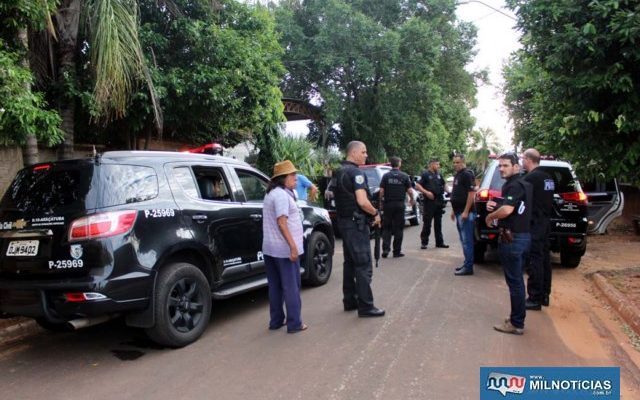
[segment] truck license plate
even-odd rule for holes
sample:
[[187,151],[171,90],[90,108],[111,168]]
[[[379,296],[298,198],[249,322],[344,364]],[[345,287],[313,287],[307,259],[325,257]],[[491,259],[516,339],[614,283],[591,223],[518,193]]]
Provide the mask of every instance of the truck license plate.
[[8,256],[36,256],[38,252],[39,242],[38,240],[20,240],[10,242],[6,254]]

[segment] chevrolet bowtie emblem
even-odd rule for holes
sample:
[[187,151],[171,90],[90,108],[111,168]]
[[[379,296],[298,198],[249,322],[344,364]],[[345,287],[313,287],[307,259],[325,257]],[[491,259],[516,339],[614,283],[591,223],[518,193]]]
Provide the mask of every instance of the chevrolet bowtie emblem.
[[23,219],[19,219],[14,222],[14,224],[13,224],[16,229],[23,229],[25,226],[26,228],[27,222]]

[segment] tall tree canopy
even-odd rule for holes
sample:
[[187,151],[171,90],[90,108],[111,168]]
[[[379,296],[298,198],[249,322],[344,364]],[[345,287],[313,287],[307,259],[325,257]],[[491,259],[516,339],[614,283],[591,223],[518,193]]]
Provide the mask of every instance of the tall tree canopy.
[[[140,82],[145,82],[153,93],[152,85],[140,46],[138,30],[139,26],[137,1],[133,0],[57,0],[55,9],[50,11],[53,29],[47,31],[31,32],[30,37],[30,58],[31,66],[37,77],[36,87],[46,92],[51,102],[57,106],[61,117],[64,140],[59,153],[60,158],[70,158],[74,156],[73,150],[76,131],[89,130],[89,122],[109,123],[120,119],[126,115],[132,93]],[[91,118],[83,118],[86,114]]]
[[[154,84],[160,93],[164,114],[164,133],[167,138],[186,140],[199,144],[213,140],[228,146],[232,146],[243,140],[252,138],[255,133],[261,131],[266,124],[273,125],[281,121],[283,108],[279,86],[285,72],[281,60],[282,50],[275,34],[273,19],[266,9],[259,7],[252,7],[233,0],[219,1],[212,7],[209,1],[173,0],[175,10],[159,7],[156,0],[139,0],[141,9],[142,45],[150,63]],[[138,113],[134,118],[142,117]]]
[[551,0],[510,0],[509,5],[518,15],[517,27],[521,30],[523,49],[515,54],[504,72],[506,83],[506,105],[514,122],[516,142],[521,142],[524,147],[535,146],[546,152],[560,156],[573,162],[583,177],[587,178],[602,175],[609,177],[622,177],[636,183],[640,182],[640,173],[637,167],[640,156],[640,49],[640,2],[633,0],[572,0],[559,2]]
[[53,15],[57,40],[41,35],[36,35],[40,42],[52,44],[34,50],[52,48],[54,53],[43,58],[44,51],[37,53],[36,64],[45,66],[39,76],[39,85],[59,107],[66,136],[64,158],[69,156],[69,149],[74,139],[107,144],[112,147],[137,147],[137,135],[149,136],[154,132],[162,132],[165,138],[198,144],[214,140],[230,146],[282,120],[281,92],[278,86],[285,72],[280,59],[282,51],[275,35],[273,19],[265,8],[252,6],[233,0],[61,0]]
[[[334,137],[341,146],[354,139],[361,140],[367,144],[371,161],[384,161],[384,155],[397,155],[403,158],[405,169],[416,172],[423,166],[428,157],[443,157],[452,149],[463,149],[473,124],[469,111],[475,104],[474,76],[464,69],[474,54],[475,30],[471,25],[455,20],[455,1],[439,0],[426,3],[412,0],[382,0],[373,2],[360,0],[282,0],[275,10],[277,25],[285,51],[284,62],[288,72],[283,85],[285,95],[322,103],[328,126],[332,128],[325,137]],[[322,138],[322,133],[316,128],[311,131]]]

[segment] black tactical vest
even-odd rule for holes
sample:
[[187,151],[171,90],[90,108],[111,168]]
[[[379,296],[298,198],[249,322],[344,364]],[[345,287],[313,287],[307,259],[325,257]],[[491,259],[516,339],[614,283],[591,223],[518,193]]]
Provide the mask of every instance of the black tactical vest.
[[[355,197],[354,180],[356,175],[364,175],[354,163],[347,161],[343,161],[341,167],[335,172],[336,184],[334,194],[337,214],[341,217],[351,217],[355,211],[360,210]],[[366,176],[364,176],[365,185],[367,183]]]
[[384,175],[382,179],[384,183],[384,199],[385,203],[392,202],[401,202],[405,200],[406,192],[407,190],[408,176],[404,173],[398,170],[391,170]]

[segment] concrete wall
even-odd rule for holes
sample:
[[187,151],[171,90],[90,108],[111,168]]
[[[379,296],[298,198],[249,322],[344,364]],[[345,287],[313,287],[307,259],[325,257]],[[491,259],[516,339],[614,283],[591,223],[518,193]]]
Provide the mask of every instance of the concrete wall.
[[[23,168],[22,147],[4,147],[0,146],[0,196],[4,195],[6,190],[18,171]],[[39,162],[53,161],[57,159],[57,149],[53,148],[39,147]],[[93,145],[75,145],[74,152],[74,158],[83,158],[89,156],[93,153]]]
[[636,216],[640,215],[640,188],[628,185],[621,185],[621,189],[624,194],[624,200],[625,202],[623,212],[623,217],[626,221],[630,221]]
[[0,193],[3,195],[16,174],[23,166],[23,161],[21,148],[17,147],[0,147]]

